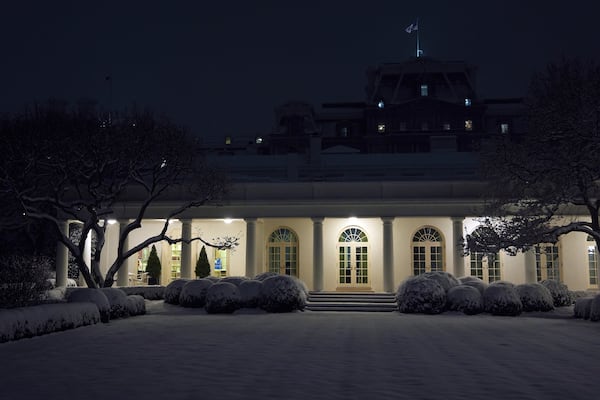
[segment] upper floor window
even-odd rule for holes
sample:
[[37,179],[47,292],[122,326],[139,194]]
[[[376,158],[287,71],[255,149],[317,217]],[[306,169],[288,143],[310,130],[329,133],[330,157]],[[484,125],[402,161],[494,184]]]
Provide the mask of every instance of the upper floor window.
[[384,124],[379,124],[378,123],[377,128],[378,133],[385,133],[386,127],[386,125]]
[[378,104],[377,105],[379,109],[383,109],[385,106],[385,104],[383,100],[379,100]]
[[465,120],[465,130],[468,131],[472,131],[473,129],[473,121],[471,120]]
[[509,133],[509,124],[507,123],[501,123],[500,126],[500,130],[502,134],[506,134]]
[[426,84],[421,84],[420,87],[420,94],[423,98],[424,97],[428,96],[428,85]]
[[448,123],[444,123],[443,126],[443,130],[448,131],[451,129],[451,125]]
[[471,99],[470,98],[466,98],[465,97],[464,102],[465,107],[470,107],[472,103]]
[[225,139],[225,144],[227,145],[231,145],[231,138],[230,136],[226,136]]

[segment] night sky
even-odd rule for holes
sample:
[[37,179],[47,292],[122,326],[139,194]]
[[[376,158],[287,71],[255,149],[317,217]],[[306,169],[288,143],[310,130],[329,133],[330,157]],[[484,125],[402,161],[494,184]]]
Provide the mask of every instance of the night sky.
[[0,67],[0,111],[15,111],[25,104],[54,97],[74,102],[80,98],[94,98],[105,108],[109,103],[109,86],[106,76],[112,76],[113,106],[119,108],[135,103],[166,114],[206,138],[269,132],[273,125],[273,108],[288,100],[304,100],[316,105],[324,102],[364,100],[365,72],[367,67],[385,62],[401,62],[415,54],[415,34],[408,34],[403,30],[418,18],[421,46],[425,55],[443,60],[464,60],[478,66],[478,88],[481,97],[522,96],[525,92],[532,72],[565,55],[587,58],[600,56],[600,3],[594,0],[432,0],[428,1],[384,0],[373,1],[343,0],[263,0],[182,1],[172,0],[114,1],[10,0],[2,3],[0,18],[0,38],[3,55]]

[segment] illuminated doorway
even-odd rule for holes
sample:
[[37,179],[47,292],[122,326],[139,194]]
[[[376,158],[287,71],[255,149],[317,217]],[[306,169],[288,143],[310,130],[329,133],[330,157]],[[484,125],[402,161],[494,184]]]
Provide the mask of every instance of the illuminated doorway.
[[412,243],[413,265],[413,273],[415,276],[427,272],[440,271],[444,271],[443,246],[443,239],[440,233],[433,227],[424,227],[418,230],[413,237]]
[[344,230],[339,237],[338,244],[338,283],[340,288],[368,288],[369,284],[369,277],[368,240],[366,235],[360,228],[352,227]]
[[270,234],[267,247],[268,257],[268,271],[276,273],[298,277],[298,239],[296,234],[291,230],[287,228],[280,228]]

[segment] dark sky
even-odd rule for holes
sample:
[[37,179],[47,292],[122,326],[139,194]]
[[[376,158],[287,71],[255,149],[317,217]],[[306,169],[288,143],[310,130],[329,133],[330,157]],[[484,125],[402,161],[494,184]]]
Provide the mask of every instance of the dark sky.
[[109,89],[105,76],[112,75],[114,107],[123,107],[134,102],[166,114],[198,134],[208,137],[269,132],[272,128],[274,107],[288,100],[304,100],[317,105],[324,101],[363,101],[366,67],[380,63],[404,61],[415,53],[415,34],[409,35],[403,30],[418,17],[421,46],[427,56],[445,60],[464,60],[478,66],[478,89],[482,97],[520,96],[525,93],[531,73],[564,55],[588,58],[600,55],[600,3],[595,0],[363,0],[232,0],[210,1],[156,0],[114,1],[12,0],[2,3],[0,18],[0,40],[3,54],[0,65],[0,111],[14,111],[24,104],[53,97],[74,101],[80,98],[95,98],[104,106],[108,105]]

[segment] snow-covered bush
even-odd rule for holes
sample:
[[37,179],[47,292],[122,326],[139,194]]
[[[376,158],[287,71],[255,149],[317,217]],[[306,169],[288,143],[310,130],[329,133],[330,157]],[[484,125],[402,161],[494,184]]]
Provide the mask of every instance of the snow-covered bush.
[[268,271],[266,272],[260,273],[258,274],[253,278],[254,280],[263,281],[268,278],[272,276],[275,276],[280,275],[274,272]]
[[110,308],[111,319],[122,318],[129,316],[127,308],[127,296],[124,292],[117,288],[114,288],[103,288],[99,289],[102,290],[106,296],[109,302]]
[[553,298],[554,306],[557,307],[569,306],[573,303],[567,285],[564,284],[555,280],[544,280],[539,282],[547,288],[548,288]]
[[517,315],[521,314],[523,307],[518,294],[513,284],[502,281],[497,281],[487,287],[483,294],[484,311],[493,315],[517,316]]
[[403,313],[414,313],[437,314],[443,312],[446,306],[446,292],[437,279],[432,279],[419,275],[408,279],[401,283],[397,291],[396,299],[398,304],[399,311]]
[[590,309],[590,313],[589,317],[590,321],[600,321],[600,295],[597,295],[592,298]]
[[478,277],[470,276],[459,277],[458,279],[461,284],[461,285],[465,285],[473,287],[479,290],[479,291],[482,295],[484,291],[488,284]]
[[183,287],[180,294],[179,300],[179,304],[184,307],[204,307],[206,302],[206,297],[208,289],[214,284],[211,280],[207,279],[198,279],[196,280],[192,280],[186,283]]
[[483,310],[482,294],[478,289],[472,286],[461,284],[461,285],[450,288],[446,294],[448,309],[455,311],[461,311],[465,314],[470,315],[481,313]]
[[71,303],[49,304],[18,308],[6,309],[0,309],[0,343],[8,341],[60,331],[97,323],[101,320],[97,305],[87,302],[81,303]]
[[305,298],[305,301],[308,297],[309,295],[309,291],[304,281],[300,280],[299,278],[293,277],[298,285]]
[[127,295],[138,295],[142,296],[145,300],[160,300],[164,299],[165,286],[140,286],[122,287],[118,287]]
[[142,315],[146,313],[145,301],[143,297],[139,295],[128,295],[127,298],[127,311],[130,316]]
[[244,276],[228,276],[220,279],[220,282],[226,282],[231,283],[239,287],[240,283],[244,281],[249,280],[249,278]]
[[260,295],[262,287],[262,282],[258,280],[247,280],[240,283],[239,288],[240,293],[241,297],[241,306],[245,308],[255,308],[259,306]]
[[240,308],[241,300],[239,289],[235,284],[228,282],[218,282],[211,285],[208,289],[206,296],[205,310],[209,313],[231,313]]
[[164,302],[170,304],[175,304],[175,305],[179,303],[179,298],[183,287],[186,283],[190,281],[189,279],[175,279],[165,287],[164,294]]
[[419,275],[424,278],[436,280],[440,284],[446,293],[450,288],[460,285],[460,281],[451,274],[447,272],[443,271],[434,271],[428,272]]
[[574,317],[576,318],[589,319],[590,317],[593,297],[581,297],[576,300],[574,307]]
[[46,257],[28,256],[15,256],[4,256],[0,257],[0,308],[7,308],[25,306],[39,303],[45,292],[51,288],[50,277],[50,270],[51,260]]
[[[78,286],[76,280],[69,278],[68,277],[66,287],[76,287]],[[54,288],[56,287],[56,282],[55,278],[50,278],[49,281],[53,289]]]
[[46,302],[55,302],[65,300],[66,294],[66,287],[56,287],[54,288],[49,290],[44,293],[43,298]]
[[210,275],[204,278],[205,279],[211,280],[214,283],[218,282],[219,280],[220,282],[220,278],[213,276]]
[[304,310],[306,303],[306,296],[296,278],[286,275],[275,275],[267,278],[262,282],[262,286],[259,303],[261,308],[268,312],[289,312],[297,310]]
[[97,307],[99,311],[101,321],[105,323],[109,322],[111,313],[110,306],[108,299],[104,292],[100,289],[88,288],[75,288],[67,292],[67,302],[77,302],[75,303],[87,302],[94,303]]
[[523,311],[549,311],[554,309],[553,300],[551,293],[546,287],[538,283],[531,283],[529,284],[520,284],[515,287],[523,306]]

